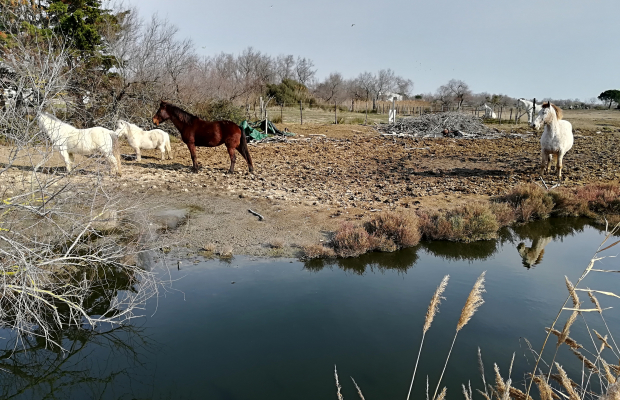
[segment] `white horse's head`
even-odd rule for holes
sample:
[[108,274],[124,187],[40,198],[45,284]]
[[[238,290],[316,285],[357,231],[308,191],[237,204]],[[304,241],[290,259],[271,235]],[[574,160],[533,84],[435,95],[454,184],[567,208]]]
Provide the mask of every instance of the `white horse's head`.
[[540,129],[541,125],[547,125],[552,123],[562,118],[562,112],[560,108],[553,104],[549,102],[542,104],[542,107],[538,113],[531,126],[536,129]]
[[118,120],[117,123],[117,127],[114,133],[115,136],[120,139],[122,136],[126,136],[127,135],[127,131],[129,128],[127,122],[122,120]]

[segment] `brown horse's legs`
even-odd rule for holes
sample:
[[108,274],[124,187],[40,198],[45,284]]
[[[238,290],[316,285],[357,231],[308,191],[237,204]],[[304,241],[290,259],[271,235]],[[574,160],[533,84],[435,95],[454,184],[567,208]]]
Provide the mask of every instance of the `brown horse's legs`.
[[233,173],[234,171],[235,164],[236,160],[236,156],[235,149],[231,147],[227,147],[227,150],[229,154],[231,161],[230,170],[229,168],[229,173]]
[[193,143],[191,144],[187,144],[188,148],[190,152],[191,157],[193,164],[193,168],[194,172],[198,172],[198,166],[196,152],[196,148],[194,144]]

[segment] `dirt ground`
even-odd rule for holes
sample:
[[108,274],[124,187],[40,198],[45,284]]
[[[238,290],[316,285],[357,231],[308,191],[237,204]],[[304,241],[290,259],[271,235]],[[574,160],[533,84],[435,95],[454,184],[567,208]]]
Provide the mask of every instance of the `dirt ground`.
[[[133,150],[125,143],[120,150],[123,155],[123,177],[105,177],[105,186],[117,193],[122,193],[137,204],[154,210],[187,209],[189,217],[183,226],[164,235],[173,245],[196,251],[211,245],[220,250],[230,245],[234,253],[264,256],[295,256],[303,245],[325,241],[342,220],[361,219],[374,212],[398,208],[418,209],[422,207],[443,208],[506,193],[515,185],[540,180],[538,172],[540,134],[525,125],[494,125],[507,134],[500,139],[384,139],[373,127],[357,125],[279,124],[298,134],[286,142],[251,144],[250,150],[256,173],[249,174],[246,162],[238,155],[235,174],[227,174],[229,159],[224,147],[198,149],[198,158],[203,167],[197,174],[190,170],[191,162],[187,148],[179,139],[173,138],[173,160],[160,161],[158,151],[144,150],[140,163],[132,159]],[[565,158],[565,186],[620,180],[620,111],[567,110],[564,117],[574,124],[575,144]],[[15,185],[28,170],[18,165],[1,175],[0,192],[9,197],[16,189]],[[63,168],[62,160],[56,156],[46,165]],[[167,131],[176,133],[174,127],[163,125]],[[262,214],[263,221],[247,210]],[[19,164],[30,165],[25,158]]]

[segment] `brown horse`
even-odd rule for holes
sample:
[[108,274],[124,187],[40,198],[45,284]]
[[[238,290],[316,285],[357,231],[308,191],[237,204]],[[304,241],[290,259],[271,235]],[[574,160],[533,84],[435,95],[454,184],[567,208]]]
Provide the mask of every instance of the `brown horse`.
[[152,120],[157,125],[169,119],[174,124],[181,134],[182,140],[187,146],[190,152],[193,164],[194,171],[198,172],[198,165],[196,155],[196,146],[215,147],[225,143],[231,160],[229,172],[233,173],[236,159],[235,149],[241,154],[248,164],[250,172],[253,172],[253,165],[251,157],[249,153],[246,138],[240,127],[232,121],[219,121],[207,122],[167,102],[161,101],[160,106]]

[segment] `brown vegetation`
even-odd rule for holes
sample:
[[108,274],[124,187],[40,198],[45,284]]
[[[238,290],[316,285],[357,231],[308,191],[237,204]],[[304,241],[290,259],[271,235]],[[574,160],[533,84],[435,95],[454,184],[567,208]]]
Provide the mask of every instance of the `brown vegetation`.
[[423,237],[429,240],[442,240],[461,241],[468,242],[480,240],[486,240],[495,238],[500,226],[496,217],[488,203],[472,203],[450,210],[439,210],[419,213],[420,219],[421,232]]

